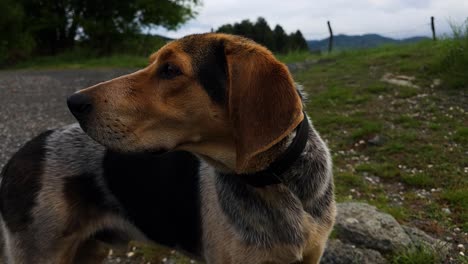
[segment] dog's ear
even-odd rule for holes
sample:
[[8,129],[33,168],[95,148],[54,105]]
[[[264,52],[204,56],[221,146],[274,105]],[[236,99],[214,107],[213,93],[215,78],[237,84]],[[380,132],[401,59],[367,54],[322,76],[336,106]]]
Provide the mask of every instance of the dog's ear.
[[265,48],[254,43],[246,42],[226,41],[225,46],[225,51],[227,63],[228,81],[228,108],[230,120],[233,128],[237,154],[236,169],[238,173],[243,172],[251,159],[256,155],[270,148],[288,135],[303,119],[302,103],[291,76],[285,65],[275,59],[273,55]]

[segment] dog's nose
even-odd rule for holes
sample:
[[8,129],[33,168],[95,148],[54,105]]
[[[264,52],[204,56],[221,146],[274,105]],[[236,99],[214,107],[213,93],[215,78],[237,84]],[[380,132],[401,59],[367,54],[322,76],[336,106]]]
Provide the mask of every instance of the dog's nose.
[[67,100],[67,104],[70,110],[75,117],[79,119],[86,115],[90,113],[92,109],[92,102],[91,97],[85,94],[79,93],[78,93],[71,95]]

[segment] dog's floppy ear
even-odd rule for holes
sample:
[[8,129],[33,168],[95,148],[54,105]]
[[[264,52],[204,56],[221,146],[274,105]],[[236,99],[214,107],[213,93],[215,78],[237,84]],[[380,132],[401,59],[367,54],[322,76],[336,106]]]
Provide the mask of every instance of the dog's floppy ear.
[[303,119],[302,103],[290,74],[285,65],[276,60],[272,54],[266,48],[253,43],[247,42],[225,41],[225,52],[227,61],[228,83],[228,108],[230,120],[233,128],[237,154],[236,169],[238,173],[243,172],[251,159],[256,155],[270,148],[288,135]]

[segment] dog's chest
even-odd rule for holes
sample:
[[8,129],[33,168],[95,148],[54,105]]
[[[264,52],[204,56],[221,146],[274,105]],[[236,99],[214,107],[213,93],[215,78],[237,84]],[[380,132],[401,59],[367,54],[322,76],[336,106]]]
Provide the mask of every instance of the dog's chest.
[[200,224],[199,179],[198,169],[200,161],[194,156],[185,152],[168,153],[161,156],[155,156],[151,154],[125,155],[108,151],[104,158],[104,174],[107,185],[123,208],[127,218],[133,223],[149,238],[157,242],[168,246],[181,248],[191,253],[199,253],[201,232]]

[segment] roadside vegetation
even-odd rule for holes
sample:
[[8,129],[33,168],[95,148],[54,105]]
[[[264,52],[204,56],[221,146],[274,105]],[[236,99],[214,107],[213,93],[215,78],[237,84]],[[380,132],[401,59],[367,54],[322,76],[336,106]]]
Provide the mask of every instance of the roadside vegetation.
[[[468,94],[468,32],[465,26],[455,38],[436,41],[428,41],[402,46],[386,46],[370,50],[348,51],[324,56],[310,69],[296,74],[295,79],[304,85],[309,95],[307,109],[315,126],[329,144],[333,154],[337,201],[365,201],[393,215],[399,222],[417,227],[441,239],[456,244],[466,244],[468,228]],[[438,257],[423,248],[402,253],[394,258],[394,263],[433,263]],[[466,257],[459,256],[460,261],[466,261]]]

